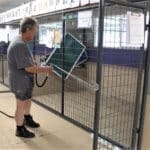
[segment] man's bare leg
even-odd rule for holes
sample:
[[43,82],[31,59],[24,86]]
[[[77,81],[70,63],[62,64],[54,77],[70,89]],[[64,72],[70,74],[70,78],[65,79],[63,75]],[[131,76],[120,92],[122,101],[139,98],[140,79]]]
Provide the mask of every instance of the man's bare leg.
[[16,100],[16,108],[15,117],[16,125],[18,126],[22,126],[23,125],[24,113],[25,109],[24,111],[25,103],[26,102],[18,99],[16,99]]
[[24,107],[25,111],[24,114],[26,115],[30,115],[31,107],[31,102],[32,104],[31,99],[28,100],[26,100],[25,103]]
[[26,100],[25,103],[25,107],[24,120],[24,124],[27,126],[31,127],[36,128],[40,127],[40,124],[34,121],[30,113],[31,109],[31,106],[32,102],[30,98],[29,100]]
[[25,107],[26,101],[21,101],[23,100],[16,99],[16,110],[15,114],[16,128],[16,136],[20,137],[31,138],[35,136],[35,134],[31,132],[24,127],[24,119]]

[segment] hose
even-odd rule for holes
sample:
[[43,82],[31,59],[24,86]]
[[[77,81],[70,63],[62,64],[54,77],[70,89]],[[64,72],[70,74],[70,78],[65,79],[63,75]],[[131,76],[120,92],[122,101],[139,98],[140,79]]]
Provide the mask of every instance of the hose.
[[14,118],[16,117],[9,115],[2,111],[0,111],[0,113],[1,113],[6,116],[13,119]]
[[48,78],[48,76],[46,76],[44,80],[40,85],[38,82],[38,76],[39,75],[35,74],[35,80],[37,87],[41,87],[40,88],[44,86]]

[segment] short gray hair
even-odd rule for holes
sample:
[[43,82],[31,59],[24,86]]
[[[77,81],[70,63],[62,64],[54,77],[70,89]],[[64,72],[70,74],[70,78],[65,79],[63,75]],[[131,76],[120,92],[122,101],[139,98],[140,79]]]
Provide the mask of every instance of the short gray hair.
[[25,33],[27,29],[31,29],[35,26],[37,25],[37,20],[31,17],[26,17],[22,19],[20,23],[20,31],[21,33]]

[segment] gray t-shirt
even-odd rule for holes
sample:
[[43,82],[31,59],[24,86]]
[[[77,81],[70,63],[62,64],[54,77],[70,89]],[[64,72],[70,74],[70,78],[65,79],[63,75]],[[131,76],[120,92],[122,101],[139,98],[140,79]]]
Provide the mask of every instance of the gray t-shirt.
[[23,92],[32,87],[31,79],[33,82],[33,74],[31,73],[26,72],[25,69],[27,67],[33,66],[34,65],[34,61],[31,53],[26,43],[22,40],[21,36],[18,36],[11,42],[8,48],[7,54],[8,64],[8,70],[9,80],[10,90],[15,93],[17,92],[17,93],[21,91]]

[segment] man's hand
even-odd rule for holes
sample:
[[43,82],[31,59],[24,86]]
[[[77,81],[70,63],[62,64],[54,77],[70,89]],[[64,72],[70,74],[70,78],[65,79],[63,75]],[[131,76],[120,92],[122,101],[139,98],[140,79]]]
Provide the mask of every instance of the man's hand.
[[49,75],[53,72],[53,67],[49,66],[44,66],[40,67],[35,65],[34,66],[28,67],[25,68],[26,71],[32,73],[36,73],[34,74],[38,73],[36,74],[41,73],[45,73]]
[[45,71],[49,76],[53,71],[53,67],[49,66],[45,66],[44,69],[45,67]]

